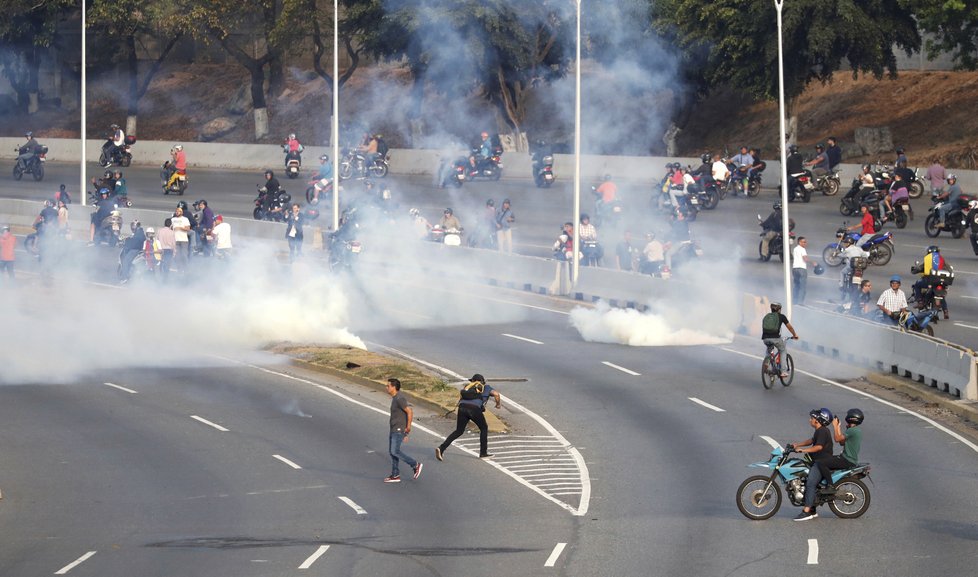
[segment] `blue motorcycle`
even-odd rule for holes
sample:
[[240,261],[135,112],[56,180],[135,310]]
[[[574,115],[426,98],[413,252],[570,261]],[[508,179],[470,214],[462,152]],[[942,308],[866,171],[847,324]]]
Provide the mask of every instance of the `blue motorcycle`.
[[[782,495],[779,483],[783,485],[790,501],[795,507],[802,507],[804,503],[805,484],[812,462],[806,453],[802,457],[791,457],[792,449],[790,445],[784,449],[777,447],[772,449],[770,461],[754,463],[748,466],[772,469],[770,476],[763,475],[751,476],[738,486],[737,505],[742,514],[752,520],[766,520],[777,513],[782,503]],[[869,488],[860,480],[869,476],[870,466],[864,463],[850,469],[833,471],[830,482],[819,486],[815,500],[815,507],[827,504],[835,515],[844,519],[858,518],[868,510],[871,500]]]
[[[826,246],[822,254],[823,260],[827,266],[834,267],[841,266],[845,260],[843,253],[847,247],[855,244],[862,236],[858,233],[847,230],[845,222],[836,232],[836,241]],[[893,236],[891,232],[877,233],[861,247],[868,253],[867,257],[872,265],[883,266],[890,261],[894,252]]]

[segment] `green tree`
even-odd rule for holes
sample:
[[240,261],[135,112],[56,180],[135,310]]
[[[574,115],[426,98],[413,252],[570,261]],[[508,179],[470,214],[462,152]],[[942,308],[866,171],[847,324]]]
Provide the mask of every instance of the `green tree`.
[[951,53],[958,67],[973,70],[978,68],[978,3],[961,0],[908,0],[909,6],[914,10],[922,29],[932,35],[925,43],[928,53],[931,57],[944,52]]
[[[96,41],[103,44],[101,52],[115,55],[125,63],[128,76],[126,133],[136,135],[139,102],[146,93],[150,84],[171,51],[184,34],[180,20],[175,18],[171,3],[158,0],[93,0],[87,7],[87,21],[89,28],[94,32]],[[136,44],[148,37],[156,39],[160,46],[160,52],[140,78]]]
[[[827,81],[847,65],[854,76],[861,73],[880,78],[885,74],[896,76],[895,48],[905,50],[908,54],[920,48],[921,40],[915,19],[903,0],[786,0],[783,7],[785,97],[789,104],[789,117],[794,99],[813,81]],[[778,97],[778,41],[774,0],[657,0],[652,6],[656,27],[663,35],[674,35],[679,46],[688,53],[706,53],[702,76],[708,89],[724,85],[737,87],[757,97],[773,99]]]
[[6,49],[0,50],[0,63],[3,69],[3,74],[9,81],[17,96],[18,103],[24,112],[33,114],[38,108],[38,62],[40,50],[51,46],[56,37],[58,22],[78,10],[75,0],[5,0],[3,8],[3,18],[0,18],[0,37]]

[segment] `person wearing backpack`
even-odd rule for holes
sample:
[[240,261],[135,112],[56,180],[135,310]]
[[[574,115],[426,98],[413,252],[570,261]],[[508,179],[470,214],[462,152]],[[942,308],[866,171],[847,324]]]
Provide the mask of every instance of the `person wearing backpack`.
[[[797,334],[786,316],[781,313],[782,305],[773,301],[770,305],[771,312],[765,315],[762,320],[762,342],[767,346],[776,346],[779,352],[779,359],[784,358],[786,349],[784,341],[781,337],[781,326],[784,325],[791,333],[793,338],[797,340],[798,338]],[[779,365],[778,369],[782,378],[788,378],[788,373],[787,375]]]
[[501,407],[500,393],[487,384],[482,374],[475,374],[460,391],[460,397],[458,404],[456,430],[449,435],[435,451],[436,458],[440,461],[444,460],[443,454],[447,449],[457,438],[463,434],[469,421],[475,422],[480,432],[480,458],[488,458],[492,456],[488,451],[488,426],[484,415],[485,405],[489,398],[493,398],[497,409]]

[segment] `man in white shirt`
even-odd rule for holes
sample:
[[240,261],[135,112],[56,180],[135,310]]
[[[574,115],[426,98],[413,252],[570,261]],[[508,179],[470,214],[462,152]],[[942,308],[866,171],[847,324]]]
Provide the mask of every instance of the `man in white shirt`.
[[719,154],[715,154],[713,157],[712,174],[713,179],[718,182],[726,182],[730,175],[729,169],[728,169],[726,164],[722,161]]
[[171,220],[171,227],[174,233],[175,245],[174,255],[177,262],[177,267],[179,271],[186,272],[188,264],[188,260],[190,252],[189,233],[191,229],[189,218],[184,215],[183,208],[178,206]]
[[877,307],[882,313],[893,321],[897,321],[901,312],[908,309],[908,303],[905,293],[900,289],[901,283],[901,277],[895,274],[890,280],[890,288],[882,292],[877,302]]
[[807,277],[809,264],[816,265],[816,261],[807,255],[807,246],[808,242],[806,237],[799,237],[796,245],[792,251],[792,262],[793,300],[795,304],[803,304],[807,293]]
[[215,217],[215,225],[211,231],[210,237],[216,241],[216,254],[220,259],[229,255],[232,249],[231,238],[231,229],[229,223],[224,222],[222,214]]

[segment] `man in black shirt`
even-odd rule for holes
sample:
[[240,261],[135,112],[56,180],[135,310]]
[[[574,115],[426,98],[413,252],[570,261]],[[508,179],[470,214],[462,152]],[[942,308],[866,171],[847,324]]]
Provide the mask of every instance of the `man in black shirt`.
[[[762,322],[762,333],[761,337],[763,342],[766,346],[777,346],[779,353],[779,358],[784,358],[785,354],[785,346],[784,341],[781,337],[781,325],[785,326],[791,333],[793,339],[798,339],[797,334],[786,316],[781,314],[782,304],[773,301],[770,305],[771,312],[763,317]],[[782,378],[786,378],[790,375],[782,371],[781,367],[776,367],[783,372],[779,374]]]
[[817,513],[814,506],[815,492],[822,477],[815,472],[820,470],[816,463],[820,460],[831,458],[833,453],[833,436],[828,427],[832,422],[834,418],[830,410],[825,408],[811,410],[809,414],[810,418],[810,425],[815,429],[812,438],[793,445],[788,445],[789,450],[810,454],[813,461],[806,483],[803,511],[796,517],[794,521],[804,521],[817,518]]
[[830,136],[827,140],[828,147],[826,151],[829,163],[830,171],[834,171],[841,162],[842,158],[842,149],[838,146],[836,137]]

